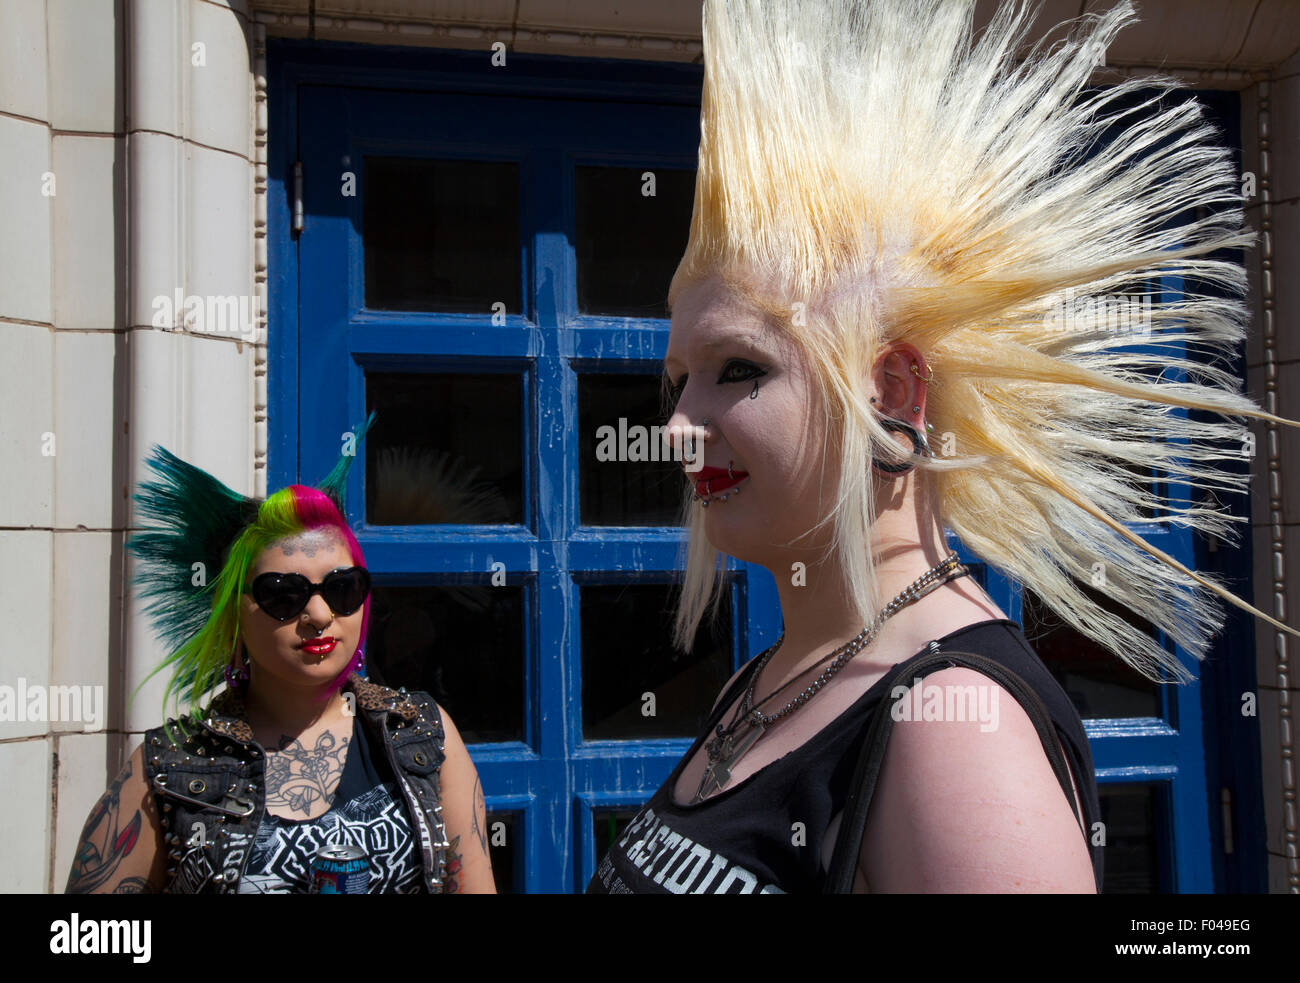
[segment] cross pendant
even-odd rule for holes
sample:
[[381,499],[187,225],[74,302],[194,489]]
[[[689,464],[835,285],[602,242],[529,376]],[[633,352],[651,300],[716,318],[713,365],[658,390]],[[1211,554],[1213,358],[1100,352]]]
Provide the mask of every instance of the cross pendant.
[[731,765],[745,753],[762,735],[765,729],[763,725],[749,724],[745,734],[737,740],[733,740],[734,734],[721,739],[720,746],[715,743],[716,755],[706,769],[695,797],[694,803],[702,802],[709,794],[724,787],[732,778]]

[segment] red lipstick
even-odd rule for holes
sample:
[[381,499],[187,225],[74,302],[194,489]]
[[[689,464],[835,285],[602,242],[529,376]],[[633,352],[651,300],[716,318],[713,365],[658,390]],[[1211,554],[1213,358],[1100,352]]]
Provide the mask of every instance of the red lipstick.
[[330,653],[335,647],[337,643],[337,639],[327,636],[324,637],[312,639],[303,643],[301,647],[303,651],[316,656],[321,657]]

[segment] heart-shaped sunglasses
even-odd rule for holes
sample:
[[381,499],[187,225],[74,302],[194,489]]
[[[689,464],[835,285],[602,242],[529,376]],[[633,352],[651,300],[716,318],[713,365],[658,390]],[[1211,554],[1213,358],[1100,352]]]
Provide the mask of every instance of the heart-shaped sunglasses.
[[303,611],[314,594],[319,593],[336,616],[351,615],[363,605],[370,591],[371,581],[368,571],[364,567],[354,566],[330,572],[320,583],[314,584],[301,574],[268,572],[260,575],[253,581],[249,592],[262,610],[275,619],[283,622],[295,617]]

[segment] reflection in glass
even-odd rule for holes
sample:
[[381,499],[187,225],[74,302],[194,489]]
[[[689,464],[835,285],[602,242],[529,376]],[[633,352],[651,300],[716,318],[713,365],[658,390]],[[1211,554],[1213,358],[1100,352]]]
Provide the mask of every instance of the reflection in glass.
[[492,313],[494,303],[503,302],[507,313],[521,314],[521,293],[518,165],[512,163],[404,158],[367,157],[362,181],[365,303],[370,309]]
[[592,811],[594,854],[598,864],[608,851],[611,846],[621,835],[623,830],[639,811],[634,808],[604,809]]
[[[1102,646],[1065,623],[1028,588],[1024,588],[1022,596],[1022,627],[1028,641],[1069,696],[1082,718],[1123,717],[1161,717],[1161,704],[1157,684],[1146,678]],[[1099,605],[1159,639],[1161,635],[1148,622],[1124,608],[1112,599],[1086,585],[1080,584],[1081,590]]]
[[581,374],[578,379],[579,452],[579,491],[582,524],[600,526],[676,526],[687,486],[681,463],[670,460],[670,451],[661,438],[657,439],[665,422],[662,406],[660,376],[621,374]]
[[366,521],[376,525],[478,524],[523,523],[522,377],[511,374],[370,373],[366,375],[367,410],[377,411],[376,421],[362,443],[366,461]]
[[666,301],[669,285],[686,246],[694,198],[695,171],[661,167],[578,166],[575,170],[575,248],[577,267],[578,309],[580,313],[649,318],[668,318]]
[[719,692],[731,674],[732,654],[730,595],[725,594],[716,626],[701,625],[690,653],[676,651],[671,642],[672,598],[668,584],[623,584],[580,587],[583,738],[587,740],[686,737],[698,735]]
[[382,685],[428,691],[451,716],[466,743],[524,741],[524,592],[522,587],[469,584],[452,586],[374,586],[368,635],[364,646],[369,675]]
[[1166,889],[1161,875],[1157,834],[1159,814],[1167,809],[1165,791],[1152,783],[1116,783],[1099,785],[1100,816],[1105,828],[1106,841],[1103,878],[1103,894],[1139,893],[1152,894]]

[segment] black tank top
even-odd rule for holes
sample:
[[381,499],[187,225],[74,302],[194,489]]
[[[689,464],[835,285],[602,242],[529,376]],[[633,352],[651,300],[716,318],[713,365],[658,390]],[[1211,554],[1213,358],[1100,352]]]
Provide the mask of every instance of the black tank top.
[[[702,735],[611,847],[588,886],[586,893],[821,893],[827,872],[823,865],[823,845],[830,822],[845,807],[853,772],[873,712],[885,695],[883,676],[850,707],[798,748],[697,805],[676,805],[672,795],[681,771],[703,742]],[[1080,718],[1072,702],[1029,645],[1016,623],[1002,618],[966,626],[937,640],[941,648],[989,656],[1021,677],[1043,702],[1054,725],[1078,785],[1085,826],[1091,832],[1100,815],[1093,763]],[[759,662],[754,658],[711,714],[703,735],[711,734]],[[1102,883],[1102,845],[1089,845],[1098,892]],[[929,653],[929,646],[913,658]]]
[[294,820],[265,813],[257,831],[244,876],[238,886],[239,893],[306,893],[310,886],[310,865],[317,851],[326,844],[353,844],[364,849],[370,865],[369,893],[424,893],[421,860],[400,790],[381,746],[376,746],[369,740],[360,717],[353,723],[353,737],[330,809],[316,819]]

